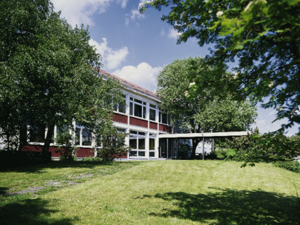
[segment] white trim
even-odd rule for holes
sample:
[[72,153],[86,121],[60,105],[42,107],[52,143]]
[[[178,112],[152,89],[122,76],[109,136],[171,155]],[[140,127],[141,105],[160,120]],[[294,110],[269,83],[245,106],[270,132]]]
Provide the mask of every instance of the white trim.
[[242,136],[246,136],[251,133],[249,132],[251,131],[237,131],[239,132],[234,131],[232,132],[223,132],[205,133],[185,133],[167,134],[159,134],[159,138],[198,138],[196,137],[200,138],[204,137],[205,138],[224,137],[233,137],[233,136],[237,137]]

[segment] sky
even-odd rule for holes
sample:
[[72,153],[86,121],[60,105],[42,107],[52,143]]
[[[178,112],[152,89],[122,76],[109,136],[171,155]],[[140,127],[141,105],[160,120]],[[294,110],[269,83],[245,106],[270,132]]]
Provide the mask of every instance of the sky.
[[[155,92],[156,88],[158,74],[164,67],[177,59],[181,59],[191,57],[205,57],[209,52],[208,47],[199,47],[196,39],[192,38],[185,43],[177,44],[177,33],[171,25],[161,20],[161,16],[168,14],[169,9],[163,7],[161,11],[152,8],[146,9],[146,13],[140,14],[138,8],[140,3],[146,2],[144,0],[52,0],[56,11],[61,11],[61,17],[65,18],[73,27],[83,25],[89,29],[91,39],[90,44],[94,46],[102,57],[102,69],[143,87]],[[276,111],[273,109],[262,109],[259,104],[257,107],[258,116],[255,123],[252,128],[258,127],[261,133],[274,131],[280,128],[281,123],[288,122],[284,120],[272,122],[275,118]],[[299,130],[297,125],[287,131],[287,135],[291,136]]]

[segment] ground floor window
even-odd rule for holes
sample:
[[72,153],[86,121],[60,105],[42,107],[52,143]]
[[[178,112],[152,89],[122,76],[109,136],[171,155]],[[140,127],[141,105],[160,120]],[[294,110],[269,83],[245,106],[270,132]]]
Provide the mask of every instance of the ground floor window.
[[149,139],[149,157],[155,157],[155,140],[156,136],[155,134],[151,134],[150,132]]
[[146,136],[144,132],[140,132],[132,130],[130,130],[130,138],[129,136],[130,142],[130,148],[131,146],[130,156],[141,157],[145,157],[145,140]]

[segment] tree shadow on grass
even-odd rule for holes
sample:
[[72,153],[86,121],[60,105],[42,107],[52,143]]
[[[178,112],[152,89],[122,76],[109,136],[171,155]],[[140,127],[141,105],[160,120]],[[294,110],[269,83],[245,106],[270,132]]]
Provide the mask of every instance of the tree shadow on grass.
[[260,190],[252,191],[211,188],[216,191],[205,194],[193,194],[182,192],[171,192],[162,194],[158,193],[152,196],[148,195],[144,195],[143,198],[159,198],[164,200],[173,202],[173,205],[178,209],[165,209],[160,213],[150,213],[151,216],[166,217],[175,217],[179,219],[187,219],[193,221],[204,222],[212,224],[247,224],[251,225],[256,224],[300,224],[300,206],[297,197],[291,196],[285,196],[282,194],[267,192]]
[[126,162],[122,162],[102,161],[98,161],[100,162],[94,161],[54,161],[47,163],[43,164],[33,165],[24,166],[8,168],[0,168],[0,172],[18,172],[37,173],[41,173],[45,172],[41,170],[48,168],[70,168],[68,167],[75,168],[93,168],[100,165],[107,166],[112,166],[119,163],[125,164],[132,165],[132,166],[140,164],[142,162],[134,162],[130,161]]
[[0,187],[0,195],[6,195],[8,190],[10,189],[5,187]]
[[7,204],[3,206],[0,206],[0,225],[5,225],[24,224],[28,225],[35,224],[44,225],[48,224],[59,225],[71,225],[73,222],[79,220],[76,218],[71,218],[73,219],[67,218],[58,219],[48,218],[52,213],[59,212],[56,210],[52,210],[45,208],[49,203],[48,201],[39,199],[27,199],[17,203],[13,203]]

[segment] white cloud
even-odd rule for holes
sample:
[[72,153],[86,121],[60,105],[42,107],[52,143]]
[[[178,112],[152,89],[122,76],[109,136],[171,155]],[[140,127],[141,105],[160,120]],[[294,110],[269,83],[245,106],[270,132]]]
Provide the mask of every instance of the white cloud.
[[175,30],[171,28],[170,30],[169,28],[168,38],[172,39],[176,39],[177,41],[178,37],[182,34],[180,33],[179,33]]
[[[67,20],[69,24],[71,24],[74,28],[76,24],[77,25],[79,26],[82,24],[88,25],[92,25],[95,23],[94,22],[91,18],[94,13],[104,13],[110,5],[114,0],[51,0],[54,5],[55,9],[55,11],[61,11],[62,13],[61,15]],[[125,8],[128,0],[117,0],[117,4],[118,2],[120,4],[122,8]]]
[[56,11],[62,11],[62,17],[66,18],[69,24],[73,25],[72,26],[84,24],[87,25],[93,25],[93,20],[92,22],[91,16],[96,12],[101,13],[105,12],[109,5],[113,0],[60,0],[52,0],[53,3]]
[[113,72],[113,74],[114,74],[124,79],[147,89],[151,91],[155,92],[157,85],[157,76],[159,73],[163,68],[161,67],[153,67],[147,63],[145,62],[141,62],[137,67],[131,66],[126,66]]
[[165,32],[165,29],[163,27],[160,33],[161,36],[164,36]]
[[145,15],[140,13],[138,9],[133,9],[135,10],[130,10],[132,11],[128,14],[126,14],[125,24],[128,25],[130,21],[130,20],[135,21],[137,18],[138,20],[141,19],[145,18]]
[[121,63],[121,62],[125,61],[126,57],[129,53],[128,49],[126,46],[122,48],[115,50],[114,50],[108,46],[108,43],[106,38],[102,38],[103,42],[99,44],[99,43],[92,39],[89,42],[89,44],[96,47],[97,51],[102,57],[102,63],[103,63],[105,68],[110,69],[116,69]]
[[120,3],[122,8],[125,8],[127,4],[127,1],[129,0],[118,0],[118,3]]

